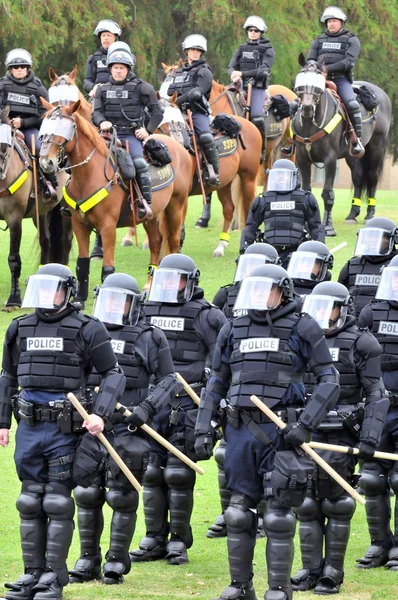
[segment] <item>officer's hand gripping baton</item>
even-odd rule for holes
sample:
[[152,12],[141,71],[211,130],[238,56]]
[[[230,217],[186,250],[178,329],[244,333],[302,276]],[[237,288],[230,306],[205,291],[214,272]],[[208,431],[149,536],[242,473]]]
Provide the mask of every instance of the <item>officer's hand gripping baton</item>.
[[[354,447],[331,444],[320,442],[311,441],[308,445],[312,448],[328,450],[334,452],[349,454],[359,455],[359,449]],[[378,451],[375,451],[373,457],[380,459],[398,461],[398,454],[391,453]]]
[[178,382],[182,384],[185,390],[194,402],[195,403],[199,406],[200,404],[200,399],[193,389],[183,377],[178,373],[176,373],[176,378]]
[[[360,504],[365,505],[366,501],[346,481],[323,459],[314,451],[308,443],[303,443],[300,447],[323,469]],[[263,413],[281,429],[285,429],[286,424],[256,396],[252,395],[250,399]]]
[[[163,446],[200,475],[204,475],[204,470],[190,459],[182,452],[176,448],[168,441],[147,424],[144,424],[139,427],[148,434],[160,444]],[[133,413],[120,403],[116,403],[116,409],[122,413],[126,417],[133,415],[131,414]]]
[[[142,489],[140,484],[128,468],[127,466],[110,443],[106,438],[103,433],[97,433],[96,436],[108,452],[136,490],[141,493]],[[91,422],[91,417],[84,408],[80,402],[74,394],[70,392],[66,395],[70,401],[86,422]]]

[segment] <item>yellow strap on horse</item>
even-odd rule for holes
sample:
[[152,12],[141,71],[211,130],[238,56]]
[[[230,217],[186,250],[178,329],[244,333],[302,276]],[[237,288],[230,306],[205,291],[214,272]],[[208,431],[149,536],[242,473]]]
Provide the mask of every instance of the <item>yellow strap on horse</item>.
[[63,186],[63,195],[65,200],[70,207],[75,210],[80,209],[84,213],[91,209],[103,200],[109,193],[108,186],[100,188],[99,190],[89,197],[83,200],[76,201],[69,195],[67,190],[67,186]]
[[335,129],[342,119],[343,118],[341,114],[338,113],[334,115],[334,116],[328,124],[323,128],[326,133],[329,134]]
[[221,232],[220,235],[220,241],[225,241],[229,243],[231,235],[229,233]]
[[22,172],[16,179],[8,188],[9,192],[11,195],[15,193],[23,184],[27,179],[29,174],[27,170],[25,168]]

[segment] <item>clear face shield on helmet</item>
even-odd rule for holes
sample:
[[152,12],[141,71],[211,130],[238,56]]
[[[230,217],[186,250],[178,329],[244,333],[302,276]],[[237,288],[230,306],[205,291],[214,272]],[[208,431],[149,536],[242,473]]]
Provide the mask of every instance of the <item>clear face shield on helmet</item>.
[[244,254],[240,256],[238,261],[236,270],[234,278],[234,282],[238,282],[243,280],[243,278],[249,276],[255,268],[264,264],[273,262],[268,257],[263,254],[257,254],[251,253],[249,254]]
[[327,270],[327,265],[325,261],[325,257],[309,252],[301,251],[297,251],[292,253],[287,269],[288,274],[292,279],[296,279],[312,281],[323,281]]
[[313,317],[324,331],[328,331],[333,329],[340,328],[344,325],[347,316],[348,308],[348,304],[345,299],[337,297],[330,296],[309,294],[305,297],[302,309],[302,312],[306,313]]
[[367,256],[381,256],[388,255],[392,252],[394,244],[394,239],[390,232],[379,228],[366,227],[358,231],[358,236],[354,254],[358,256],[364,255]]
[[383,268],[379,285],[375,296],[376,300],[387,300],[391,301],[398,302],[398,266],[387,266]]
[[70,295],[70,290],[65,280],[56,276],[44,275],[33,275],[29,277],[25,293],[22,304],[22,308],[36,308],[52,311],[56,311],[67,305]]
[[279,284],[272,279],[264,277],[248,276],[243,279],[239,291],[234,307],[234,311],[239,309],[248,310],[264,311],[273,310],[279,307],[282,301],[282,289]]
[[182,272],[172,269],[158,269],[154,273],[148,299],[149,301],[171,303],[184,303],[190,300],[193,294],[195,283],[194,278],[189,276],[186,272]]
[[296,172],[288,169],[275,169],[270,170],[268,174],[267,191],[272,191],[281,192],[292,191],[296,188],[297,182],[297,176]]
[[140,311],[139,307],[140,301],[140,294],[135,294],[130,290],[126,290],[119,288],[100,288],[95,298],[93,310],[93,316],[97,318],[101,321],[107,324],[121,325],[135,325],[138,320]]

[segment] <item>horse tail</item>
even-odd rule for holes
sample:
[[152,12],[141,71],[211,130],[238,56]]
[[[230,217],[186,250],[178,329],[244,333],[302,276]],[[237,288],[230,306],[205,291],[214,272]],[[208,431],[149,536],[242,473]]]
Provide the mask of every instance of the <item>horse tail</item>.
[[164,209],[160,214],[157,215],[157,219],[159,224],[159,230],[162,238],[159,261],[166,255],[170,254],[169,237],[169,227],[167,215]]
[[231,193],[232,199],[235,209],[235,222],[240,230],[246,225],[244,202],[242,187],[242,183],[239,175],[236,175],[233,180],[231,186]]
[[365,149],[365,154],[360,160],[362,172],[362,179],[363,191],[366,187],[367,196],[370,197],[374,194],[376,186],[382,175],[384,164],[387,147],[387,144],[380,144],[376,147],[372,147],[372,145],[368,144]]

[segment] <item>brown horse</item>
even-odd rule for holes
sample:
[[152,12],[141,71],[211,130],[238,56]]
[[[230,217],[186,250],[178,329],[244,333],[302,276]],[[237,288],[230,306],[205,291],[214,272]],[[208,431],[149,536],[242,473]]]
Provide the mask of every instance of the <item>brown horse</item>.
[[[33,191],[33,180],[32,161],[28,149],[18,140],[15,132],[12,128],[8,116],[9,108],[7,107],[0,112],[0,179],[2,183],[0,190],[0,219],[4,219],[10,232],[10,243],[8,261],[11,274],[11,290],[10,295],[5,305],[5,309],[20,308],[22,303],[20,286],[21,258],[19,253],[22,233],[22,218],[32,218],[37,225],[37,211],[39,215],[40,264],[45,264],[49,262],[62,262],[67,263],[70,249],[70,245],[64,244],[61,255],[59,252],[59,235],[57,218],[53,214],[54,203],[45,203],[42,198],[42,194],[39,187],[38,205],[36,209]],[[61,187],[58,188],[59,196],[58,203],[61,196]],[[63,184],[67,180],[65,175],[63,180]]]
[[[89,236],[93,227],[99,231],[103,240],[104,254],[102,272],[102,279],[114,271],[114,255],[116,239],[116,226],[133,226],[133,216],[127,205],[128,194],[120,183],[119,173],[115,171],[109,158],[108,148],[95,127],[78,114],[80,102],[78,101],[69,107],[54,107],[46,102],[45,106],[49,111],[46,116],[46,120],[54,119],[53,132],[43,138],[40,154],[40,164],[45,171],[54,171],[59,168],[59,162],[64,152],[68,159],[72,175],[64,194],[72,208],[72,227],[78,243],[79,256],[77,262],[78,293],[76,297],[77,301],[84,302],[88,295],[89,259]],[[150,267],[158,264],[161,251],[175,253],[179,248],[180,231],[186,209],[190,180],[186,175],[191,169],[191,160],[189,154],[180,144],[164,136],[154,136],[165,142],[173,159],[166,184],[160,184],[153,192],[152,208],[154,216],[160,220],[160,228],[155,218],[142,223],[149,237],[150,253]],[[159,171],[160,183],[166,172]]]
[[[59,76],[51,66],[48,72],[49,78],[52,82],[49,91],[50,102],[53,106],[57,106],[61,103],[68,107],[77,100],[80,100],[80,104],[78,110],[79,115],[80,115],[88,121],[91,122],[92,105],[86,99],[76,84],[78,69],[76,65],[72,71]],[[64,88],[60,86],[66,86]]]

